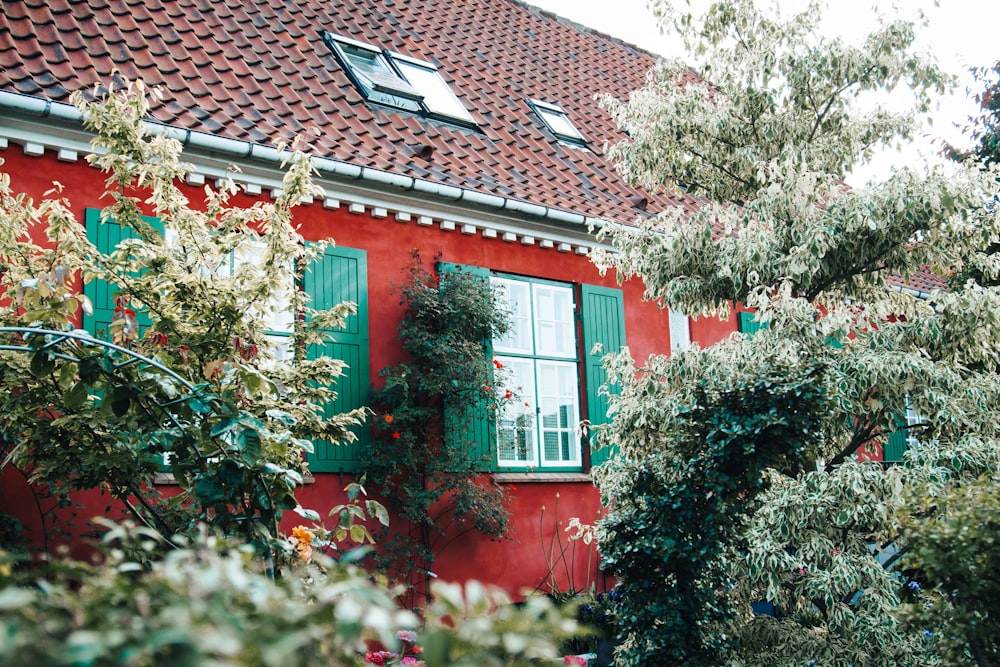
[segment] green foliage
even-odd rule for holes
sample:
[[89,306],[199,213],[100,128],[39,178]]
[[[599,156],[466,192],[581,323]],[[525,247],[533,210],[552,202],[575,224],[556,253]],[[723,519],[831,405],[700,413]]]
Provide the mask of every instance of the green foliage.
[[971,124],[967,129],[976,147],[971,151],[964,151],[948,146],[948,153],[952,158],[960,160],[972,158],[986,165],[1000,163],[1000,61],[991,66],[974,68],[972,72],[976,82],[984,87],[981,92],[976,92],[973,99],[979,104],[980,114],[969,119]]
[[794,370],[764,367],[737,379],[705,378],[694,388],[691,404],[678,406],[678,415],[655,436],[670,444],[652,460],[622,462],[617,470],[613,511],[600,525],[599,537],[606,567],[619,577],[627,592],[613,609],[622,626],[619,665],[675,664],[682,665],[719,665],[733,638],[721,626],[735,618],[734,602],[727,593],[735,585],[725,555],[744,550],[742,533],[765,485],[764,471],[770,468],[788,469],[798,467],[828,408],[819,369]]
[[438,584],[433,587],[433,601],[429,608],[422,640],[425,650],[421,655],[429,665],[451,665],[467,667],[510,665],[536,665],[555,660],[561,655],[557,648],[563,641],[579,632],[578,624],[573,620],[575,606],[558,606],[546,596],[531,596],[515,606],[500,589],[487,588],[471,580],[463,586],[456,584]]
[[[979,251],[1000,235],[1000,212],[993,205],[998,173],[969,163],[953,171],[905,168],[860,188],[844,187],[844,174],[876,146],[909,136],[914,115],[856,111],[857,98],[903,85],[914,92],[914,113],[923,113],[932,94],[952,79],[912,49],[914,26],[889,20],[857,47],[818,35],[816,5],[785,22],[756,11],[749,0],[723,0],[700,20],[663,6],[660,13],[682,32],[701,68],[702,80],[678,62],[659,66],[627,102],[605,98],[603,104],[631,136],[609,150],[628,179],[646,188],[670,190],[679,183],[702,197],[694,213],[676,206],[633,228],[606,226],[602,232],[615,251],[595,257],[600,266],[643,279],[648,298],[689,314],[727,314],[736,302],[752,308],[763,328],[712,347],[636,364],[626,355],[610,361],[609,374],[623,383],[621,397],[611,397],[615,420],[603,436],[623,453],[594,474],[612,512],[599,528],[601,550],[622,573],[627,598],[640,596],[634,611],[619,617],[621,664],[661,664],[657,650],[676,651],[694,664],[701,660],[747,665],[848,665],[935,664],[947,631],[925,636],[921,628],[903,622],[901,579],[914,562],[901,522],[909,503],[1000,470],[1000,379],[994,372],[1000,347],[1000,261]],[[720,441],[713,435],[772,422],[779,428],[808,425],[744,468],[747,506],[731,510],[718,484],[727,478],[701,454]],[[758,403],[704,403],[701,388],[754,388],[761,369],[767,369],[775,396],[810,376],[816,402],[776,401],[764,412]],[[905,431],[917,444],[891,469],[859,461],[884,446],[909,407],[918,417]],[[925,270],[946,277],[966,271],[951,291],[919,296],[895,286]],[[750,610],[757,600],[776,604],[775,616],[761,617]],[[676,496],[699,498],[674,520]],[[661,626],[675,631],[650,637]],[[679,580],[675,567],[689,567]]]
[[[546,505],[541,505],[539,512],[539,543],[546,568],[546,573],[534,590],[543,592],[558,600],[577,599],[597,593],[597,558],[594,526],[581,523],[578,517],[571,518],[565,526],[560,516],[559,508],[560,494],[556,493],[552,513],[552,523],[551,536],[546,544],[545,536],[546,530],[545,525]],[[582,577],[578,577],[578,561],[581,556],[586,561],[586,570]]]
[[0,552],[20,551],[25,548],[24,529],[23,525],[16,517],[4,513],[0,513]]
[[503,488],[484,481],[479,473],[490,463],[469,439],[456,435],[468,432],[468,420],[487,415],[456,411],[455,406],[475,406],[491,416],[496,414],[498,400],[492,388],[495,369],[489,354],[489,341],[507,331],[507,316],[487,281],[459,270],[440,278],[424,266],[418,253],[414,252],[404,283],[398,287],[405,314],[399,326],[399,339],[409,360],[381,371],[386,386],[372,395],[376,430],[364,461],[366,475],[380,495],[413,529],[410,534],[399,533],[383,545],[380,565],[398,579],[424,585],[436,555],[458,531],[473,529],[496,538],[506,533],[508,517]]
[[8,666],[201,665],[293,666],[318,665],[360,666],[374,645],[398,651],[400,630],[417,630],[422,660],[431,665],[527,665],[557,658],[558,641],[577,627],[541,596],[516,607],[500,593],[475,584],[437,587],[435,602],[425,612],[423,624],[413,613],[397,608],[391,591],[377,586],[358,567],[317,557],[313,563],[289,569],[288,575],[273,581],[254,568],[253,551],[240,544],[202,535],[150,565],[148,556],[134,561],[125,554],[158,550],[159,535],[147,529],[109,526],[103,542],[108,561],[98,566],[76,563],[55,564],[48,579],[40,579],[37,572],[12,578],[0,569],[0,665]]
[[[231,180],[216,190],[205,188],[203,201],[192,204],[178,186],[186,175],[179,142],[164,135],[150,135],[142,123],[150,105],[142,84],[130,84],[114,94],[74,97],[95,137],[92,164],[108,173],[106,197],[114,203],[100,213],[104,222],[133,230],[115,250],[105,256],[92,245],[66,201],[48,196],[38,203],[12,191],[8,175],[0,176],[1,325],[42,327],[51,333],[3,332],[3,344],[23,350],[0,352],[0,424],[6,460],[22,468],[35,486],[67,503],[73,490],[103,488],[137,520],[165,535],[190,534],[202,521],[269,551],[282,512],[297,506],[293,490],[302,482],[303,456],[316,438],[340,443],[353,437],[348,428],[364,417],[360,411],[324,419],[321,406],[331,399],[343,364],[330,358],[305,359],[305,349],[324,340],[322,329],[339,326],[352,309],[347,303],[327,311],[313,311],[293,281],[327,243],[305,245],[291,222],[291,210],[306,194],[316,194],[308,158],[292,152],[279,199],[243,208],[229,204],[237,189]],[[114,319],[108,332],[114,346],[74,331],[79,310],[93,305],[77,291],[81,274],[84,282],[101,278],[116,287]],[[263,321],[284,312],[292,321],[289,343],[293,363],[278,363]],[[151,483],[165,460],[182,493],[164,499]],[[152,228],[139,211],[150,211],[168,231],[166,235]],[[151,322],[140,331],[139,320]]]
[[904,516],[905,537],[912,546],[912,557],[908,562],[910,579],[904,590],[906,620],[915,630],[939,636],[939,646],[947,665],[990,665],[1000,663],[1000,580],[997,576],[1000,566],[1000,487],[995,476],[986,476],[967,483],[950,487],[936,496],[910,497],[913,511]]
[[[969,119],[970,125],[965,128],[966,132],[976,145],[972,150],[964,150],[951,146],[947,146],[945,152],[951,159],[958,161],[973,160],[985,166],[1000,165],[1000,60],[991,67],[973,68],[975,81],[983,86],[983,90],[974,94],[974,100],[980,105],[980,114]],[[960,284],[971,278],[982,284],[997,284],[997,278],[991,278],[977,266],[978,262],[963,271],[958,271],[952,282]],[[1000,251],[1000,239],[994,238],[989,244],[981,248],[983,256],[981,262],[995,261],[995,257]]]

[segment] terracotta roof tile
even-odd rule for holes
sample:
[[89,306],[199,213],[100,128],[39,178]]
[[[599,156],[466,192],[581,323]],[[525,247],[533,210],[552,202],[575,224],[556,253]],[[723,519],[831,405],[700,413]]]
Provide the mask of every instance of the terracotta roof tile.
[[[623,136],[591,99],[599,90],[622,96],[641,85],[654,60],[650,54],[513,0],[467,0],[463,2],[386,2],[382,0],[302,0],[293,4],[280,0],[18,0],[6,2],[0,32],[8,31],[18,48],[0,49],[0,87],[66,102],[70,89],[109,78],[112,68],[165,86],[164,102],[152,114],[159,120],[217,134],[264,143],[287,139],[313,126],[321,135],[308,139],[318,154],[597,216],[630,221],[634,215],[627,198],[636,191],[626,186],[601,153],[605,139]],[[471,130],[366,102],[320,37],[325,30],[432,62],[482,126]],[[526,103],[529,96],[558,103],[590,142],[590,151],[558,144]],[[667,195],[646,195],[653,211],[678,203]],[[413,147],[431,143],[436,149],[429,160],[419,157]]]

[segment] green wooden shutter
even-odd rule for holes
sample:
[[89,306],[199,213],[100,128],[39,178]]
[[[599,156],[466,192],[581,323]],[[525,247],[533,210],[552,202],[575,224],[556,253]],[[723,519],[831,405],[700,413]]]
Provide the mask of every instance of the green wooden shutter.
[[[120,290],[117,286],[105,280],[95,279],[84,285],[84,293],[91,303],[94,311],[89,315],[84,312],[82,324],[83,328],[96,337],[102,331],[104,337],[110,337],[110,328],[114,311],[114,296]],[[101,221],[101,209],[85,209],[85,223],[88,240],[95,245],[99,252],[106,255],[112,253],[121,242],[138,236],[131,227],[118,224],[112,221],[105,222]],[[151,324],[148,314],[144,311],[138,311],[136,316],[141,332]],[[143,216],[143,220],[162,234],[164,229],[162,222],[156,218]]]
[[[362,250],[328,246],[323,255],[317,258],[305,269],[303,277],[303,289],[311,298],[311,306],[318,310],[330,308],[348,300],[357,304],[357,312],[349,317],[343,328],[328,331],[334,339],[322,345],[312,345],[307,354],[310,359],[325,355],[344,361],[348,366],[336,385],[337,399],[324,407],[324,415],[332,416],[367,405],[369,394],[369,352],[366,253]],[[348,444],[335,444],[324,441],[314,442],[315,452],[307,457],[311,472],[360,472],[361,451],[369,442],[369,425],[363,424],[353,427],[358,440]]]
[[[445,436],[451,444],[467,443],[473,450],[472,454],[477,460],[482,461],[484,470],[493,471],[498,468],[497,457],[497,439],[496,426],[488,406],[488,398],[484,396],[471,405],[445,404]],[[480,267],[440,262],[437,269],[443,283],[459,272],[482,280],[488,283],[490,279],[490,270]],[[488,358],[492,357],[492,341],[486,341],[486,354]]]
[[[904,428],[900,428],[890,434],[883,448],[883,461],[887,463],[894,463],[902,461],[907,448],[907,440],[908,430]],[[905,418],[896,417],[897,426],[904,426],[908,423]]]
[[754,313],[744,311],[738,313],[738,330],[745,334],[753,334],[759,330],[767,328],[767,323],[762,323],[754,319]]
[[[587,417],[591,425],[602,425],[608,423],[608,397],[600,394],[600,388],[606,383],[606,372],[602,364],[602,356],[618,352],[625,346],[624,305],[622,290],[582,284],[581,293],[582,298],[581,311],[583,328],[585,384],[587,407]],[[612,457],[617,451],[617,446],[591,449],[591,466],[600,464]],[[602,353],[590,354],[597,343],[602,344]],[[617,387],[609,387],[614,392],[620,391]]]

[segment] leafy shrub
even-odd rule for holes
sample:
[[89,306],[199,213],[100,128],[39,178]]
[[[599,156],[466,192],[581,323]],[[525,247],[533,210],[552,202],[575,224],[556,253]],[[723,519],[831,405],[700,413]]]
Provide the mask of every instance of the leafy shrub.
[[43,665],[85,667],[162,664],[303,667],[318,665],[364,665],[365,655],[383,649],[397,654],[402,648],[399,631],[420,633],[421,659],[432,665],[526,665],[558,657],[557,641],[575,630],[575,624],[542,597],[531,599],[521,606],[511,605],[504,595],[475,584],[438,586],[436,599],[422,620],[395,605],[394,591],[374,584],[363,570],[343,561],[335,563],[315,553],[312,564],[302,564],[274,582],[258,569],[259,561],[247,546],[204,534],[158,561],[128,559],[126,553],[155,548],[162,538],[149,529],[110,525],[102,543],[107,560],[99,566],[69,562],[52,564],[48,579],[39,578],[37,572],[15,578],[0,571],[0,666],[14,667]]

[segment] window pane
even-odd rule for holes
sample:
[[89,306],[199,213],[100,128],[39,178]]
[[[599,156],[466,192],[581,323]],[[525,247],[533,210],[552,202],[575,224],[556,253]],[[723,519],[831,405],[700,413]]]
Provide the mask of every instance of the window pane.
[[[535,420],[534,366],[531,360],[503,357],[497,357],[503,366],[503,373],[507,376],[499,375],[495,383],[499,397],[504,399],[498,420],[498,457],[500,465],[537,465],[535,434],[536,429]],[[505,394],[509,390],[512,394],[511,399],[506,399]]]
[[335,40],[338,49],[346,61],[346,65],[360,82],[363,94],[370,100],[414,111],[419,111],[421,94],[402,78],[392,67],[383,53],[379,50],[340,40]]
[[[911,427],[923,424],[923,420],[917,412],[913,408],[907,397],[905,414],[906,426]],[[920,429],[908,428],[906,431],[906,440],[907,448],[910,449],[918,447],[920,443],[917,434]]]
[[533,350],[531,335],[531,307],[529,285],[524,282],[498,278],[492,278],[491,285],[499,291],[502,306],[508,308],[511,314],[510,322],[511,327],[507,334],[501,338],[494,340],[494,349],[498,351],[526,354],[532,354]]
[[[292,301],[293,275],[290,266],[280,272],[278,284],[273,286],[272,294],[267,302],[255,304],[251,314],[260,318],[266,331],[277,333],[290,333],[293,327],[294,319],[293,313],[289,310]],[[233,252],[233,273],[251,271],[261,268],[266,245],[257,239],[248,239]]]
[[277,334],[267,334],[266,339],[270,354],[273,358],[274,362],[278,363],[291,362],[293,357],[290,336]]
[[340,42],[340,47],[352,67],[365,75],[380,77],[396,77],[395,73],[388,64],[381,53],[361,48],[351,44]]
[[536,354],[543,356],[576,357],[576,348],[572,290],[568,288],[543,285],[535,285]]
[[572,452],[576,446],[574,440],[576,435],[563,431],[558,432],[545,432],[543,436],[544,438],[544,445],[543,460],[547,463],[551,464],[558,463],[566,463],[571,464],[577,462]]
[[576,429],[579,420],[578,387],[576,365],[572,363],[537,361],[538,385],[538,399],[541,418],[540,431],[543,445],[542,464],[578,463],[580,459],[579,444]]
[[671,309],[669,310],[670,346],[671,351],[682,351],[690,348],[690,326],[688,317],[682,313]]
[[469,121],[473,121],[472,117],[459,99],[444,80],[436,69],[431,66],[424,67],[412,62],[396,57],[394,61],[411,85],[415,88],[424,96],[423,102],[427,109],[431,112]]
[[539,114],[554,134],[583,140],[582,136],[579,132],[571,123],[563,112],[536,107]]

